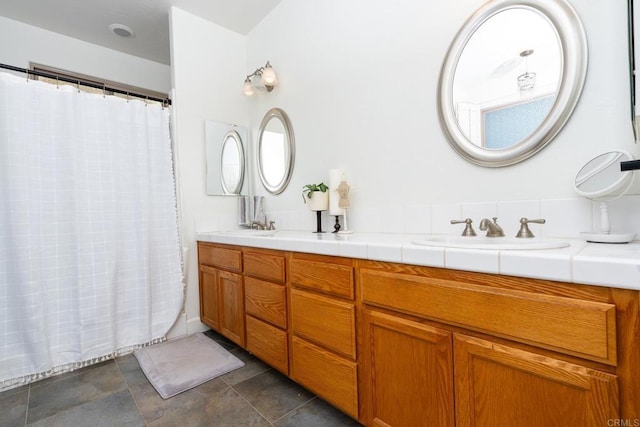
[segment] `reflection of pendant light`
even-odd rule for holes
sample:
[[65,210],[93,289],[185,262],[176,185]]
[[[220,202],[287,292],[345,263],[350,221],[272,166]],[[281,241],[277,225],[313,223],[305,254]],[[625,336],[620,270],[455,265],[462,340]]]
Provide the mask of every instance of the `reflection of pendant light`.
[[536,79],[536,72],[528,72],[528,57],[533,54],[534,50],[532,49],[528,49],[521,52],[519,55],[525,59],[525,72],[517,77],[518,88],[521,98],[531,98],[534,94]]

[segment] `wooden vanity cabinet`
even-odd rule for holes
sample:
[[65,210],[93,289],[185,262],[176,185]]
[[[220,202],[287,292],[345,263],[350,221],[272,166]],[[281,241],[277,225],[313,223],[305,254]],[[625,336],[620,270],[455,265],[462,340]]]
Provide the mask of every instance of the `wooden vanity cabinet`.
[[[608,289],[526,279],[360,260],[357,277],[362,312],[361,343],[359,356],[362,423],[374,426],[454,425],[458,426],[505,425],[545,426],[562,424],[568,420],[576,425],[599,426],[624,418],[636,419],[638,412],[638,386],[627,373],[638,360],[638,336],[630,340],[628,329],[639,330],[637,297],[631,310],[622,309]],[[626,337],[619,343],[618,336]]]
[[354,418],[358,419],[358,400],[356,336],[356,316],[353,261],[349,259],[307,254],[293,253],[289,260],[290,282],[289,306],[290,312],[290,377]]
[[281,252],[250,249],[246,249],[244,253],[246,332],[246,349],[287,376],[289,374],[288,351],[286,287],[285,255]]
[[244,289],[242,271],[242,251],[238,248],[199,242],[198,246],[200,303],[201,321],[240,346],[245,347]]
[[629,290],[346,258],[198,242],[201,320],[366,426],[490,426],[513,425],[542,426],[570,424],[585,426],[631,425],[640,419],[640,291]]

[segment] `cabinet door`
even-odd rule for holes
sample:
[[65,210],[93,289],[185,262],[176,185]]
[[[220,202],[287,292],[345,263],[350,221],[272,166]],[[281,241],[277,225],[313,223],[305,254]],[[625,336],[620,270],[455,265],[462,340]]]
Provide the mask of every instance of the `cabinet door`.
[[364,375],[365,381],[363,385],[366,392],[366,425],[377,426],[454,426],[453,370],[451,333],[447,331],[402,318],[364,309],[364,352],[366,371]]
[[616,376],[574,364],[477,338],[456,334],[454,338],[456,411],[457,426],[491,426],[524,425],[531,427],[546,427],[554,425],[606,426],[619,418],[618,388]]
[[200,266],[200,278],[199,282],[200,290],[200,315],[201,321],[216,331],[220,331],[218,304],[217,270],[206,266]]
[[224,271],[218,271],[219,318],[220,333],[244,348],[245,346],[245,322],[244,303],[243,280],[241,275]]

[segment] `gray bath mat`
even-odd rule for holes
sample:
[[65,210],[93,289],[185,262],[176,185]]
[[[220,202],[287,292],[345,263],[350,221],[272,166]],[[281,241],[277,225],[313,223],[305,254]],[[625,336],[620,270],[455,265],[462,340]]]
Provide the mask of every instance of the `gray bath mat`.
[[135,350],[134,354],[146,376],[160,395],[165,399],[176,395],[233,370],[244,366],[243,362],[202,333],[198,333],[137,350]]

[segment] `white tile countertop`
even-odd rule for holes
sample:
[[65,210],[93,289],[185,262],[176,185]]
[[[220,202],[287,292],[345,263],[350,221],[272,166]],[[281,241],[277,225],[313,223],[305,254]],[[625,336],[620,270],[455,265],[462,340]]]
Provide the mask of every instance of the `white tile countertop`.
[[571,245],[557,249],[513,250],[475,249],[425,246],[411,243],[425,235],[409,234],[372,233],[338,234],[280,230],[271,235],[238,234],[233,232],[196,232],[196,240],[217,243],[365,259],[489,273],[640,290],[640,242],[635,241],[627,244],[608,244],[590,243],[576,239],[562,239]]

